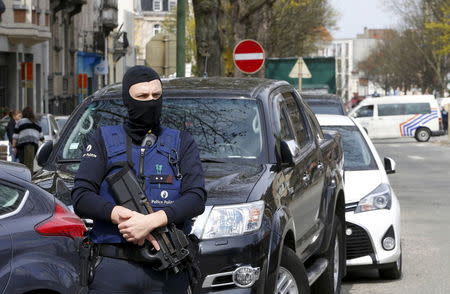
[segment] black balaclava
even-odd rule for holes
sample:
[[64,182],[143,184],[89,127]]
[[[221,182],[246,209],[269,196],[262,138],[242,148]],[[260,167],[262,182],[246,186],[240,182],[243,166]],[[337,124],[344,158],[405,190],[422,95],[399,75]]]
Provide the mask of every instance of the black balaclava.
[[143,82],[148,82],[154,80],[160,80],[159,75],[151,68],[143,66],[134,66],[127,71],[124,76],[122,82],[122,96],[124,104],[127,107],[129,116],[125,124],[125,131],[132,139],[135,144],[140,144],[147,133],[151,130],[153,133],[158,134],[160,127],[160,119],[162,107],[162,96],[156,100],[140,101],[132,98],[129,93],[130,87],[135,84]]

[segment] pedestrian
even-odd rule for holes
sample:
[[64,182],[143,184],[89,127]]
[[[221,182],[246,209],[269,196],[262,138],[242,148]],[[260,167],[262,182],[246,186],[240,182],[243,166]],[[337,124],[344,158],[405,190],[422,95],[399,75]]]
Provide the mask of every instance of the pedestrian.
[[441,109],[442,118],[443,126],[443,130],[446,132],[448,132],[448,104],[446,105],[444,105]]
[[14,162],[18,161],[18,159],[15,153],[13,146],[13,138],[16,122],[22,118],[21,112],[18,110],[14,110],[9,113],[9,117],[10,119],[6,127],[6,131],[9,143],[9,149],[12,160],[12,162]]
[[[204,211],[206,196],[203,173],[198,149],[191,135],[186,132],[168,128],[160,125],[163,97],[162,85],[159,76],[153,69],[143,66],[134,66],[125,73],[122,83],[122,94],[123,102],[128,111],[128,118],[123,125],[101,127],[92,135],[80,162],[80,166],[74,181],[72,196],[75,211],[80,217],[93,219],[93,227],[89,234],[99,253],[101,260],[96,268],[94,278],[89,287],[89,293],[188,293],[188,276],[185,270],[176,274],[171,271],[155,271],[151,263],[133,261],[123,255],[132,256],[147,239],[158,251],[159,245],[151,234],[154,229],[173,223],[187,234],[191,228],[191,219]],[[146,215],[135,212],[116,204],[105,177],[115,172],[111,168],[114,163],[132,161],[133,172],[144,181],[143,188],[149,201],[156,212]],[[164,175],[165,182],[156,184],[149,181],[157,175]],[[175,157],[169,157],[161,151],[162,146],[173,152]],[[114,248],[114,254],[102,254],[102,248]]]
[[17,157],[18,157],[20,163],[25,164],[33,173],[33,165],[35,156],[40,143],[43,142],[44,138],[41,127],[37,124],[33,110],[31,107],[27,106],[22,111],[22,118],[16,122],[13,138],[13,147]]

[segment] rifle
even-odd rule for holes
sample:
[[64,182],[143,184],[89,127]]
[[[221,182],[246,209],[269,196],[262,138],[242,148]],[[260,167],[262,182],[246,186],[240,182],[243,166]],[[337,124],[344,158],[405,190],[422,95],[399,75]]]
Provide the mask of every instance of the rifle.
[[[160,250],[157,252],[147,240],[143,246],[139,246],[137,254],[139,258],[151,263],[154,270],[161,271],[167,269],[172,269],[176,274],[180,271],[179,267],[189,255],[188,247],[189,243],[187,236],[172,223],[164,227],[156,229],[152,233],[156,240],[160,246]],[[123,168],[116,173],[107,177],[106,179],[110,185],[116,203],[129,209],[145,215],[150,214],[154,212],[136,176],[130,166],[126,164],[115,165]]]

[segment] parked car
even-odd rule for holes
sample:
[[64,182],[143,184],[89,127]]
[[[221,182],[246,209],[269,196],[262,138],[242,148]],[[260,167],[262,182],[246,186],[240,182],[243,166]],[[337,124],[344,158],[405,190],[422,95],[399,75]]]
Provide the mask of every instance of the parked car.
[[81,219],[71,212],[63,203],[47,192],[31,183],[30,171],[24,165],[0,161],[0,293],[80,293],[79,268],[79,259],[77,251],[78,238],[82,236],[86,229]]
[[[343,161],[340,137],[336,132],[323,133],[313,113],[304,103],[295,89],[286,82],[261,79],[209,78],[189,78],[163,81],[164,94],[162,124],[190,132],[198,145],[204,170],[208,195],[206,211],[196,219],[192,230],[200,239],[200,263],[203,279],[195,293],[281,293],[304,293],[312,283],[314,293],[339,293],[344,267],[344,197],[341,175]],[[34,181],[70,206],[70,189],[90,135],[101,125],[122,124],[128,114],[122,103],[120,84],[104,88],[84,100],[72,114],[57,143],[48,142],[42,146],[37,157],[43,169],[34,176]]]
[[59,138],[59,134],[60,130],[55,118],[52,114],[36,114],[37,121],[40,126],[41,126],[43,134],[44,134],[44,142],[52,140],[52,141],[56,142]]
[[333,94],[319,93],[301,93],[302,99],[308,104],[315,114],[328,114],[345,115],[346,113],[345,108],[343,104],[342,98],[338,96]]
[[344,147],[344,166],[346,217],[346,255],[348,271],[363,268],[377,268],[382,278],[391,279],[399,279],[402,274],[402,261],[400,215],[400,207],[399,202],[389,181],[387,174],[395,172],[395,161],[387,157],[384,158],[384,166],[372,142],[360,124],[350,117],[333,115],[317,115],[318,119],[324,130],[333,130],[341,133]]
[[371,138],[388,138],[413,137],[420,142],[425,142],[429,140],[431,136],[439,136],[445,133],[443,129],[441,112],[433,95],[408,95],[403,96],[390,96],[375,98],[366,98],[348,114],[353,117],[365,128]]
[[9,121],[9,117],[8,116],[6,117],[1,119],[0,122],[0,160],[11,161],[12,159],[10,154],[8,137],[7,136],[6,128]]
[[59,130],[62,130],[69,117],[70,116],[56,116],[54,117],[58,126]]

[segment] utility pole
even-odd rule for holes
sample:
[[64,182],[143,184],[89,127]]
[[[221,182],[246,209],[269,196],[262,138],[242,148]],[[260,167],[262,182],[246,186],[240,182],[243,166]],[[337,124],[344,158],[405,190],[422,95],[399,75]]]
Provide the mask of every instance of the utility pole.
[[185,77],[185,35],[186,11],[186,0],[177,0],[177,19],[176,42],[176,67],[177,77]]

